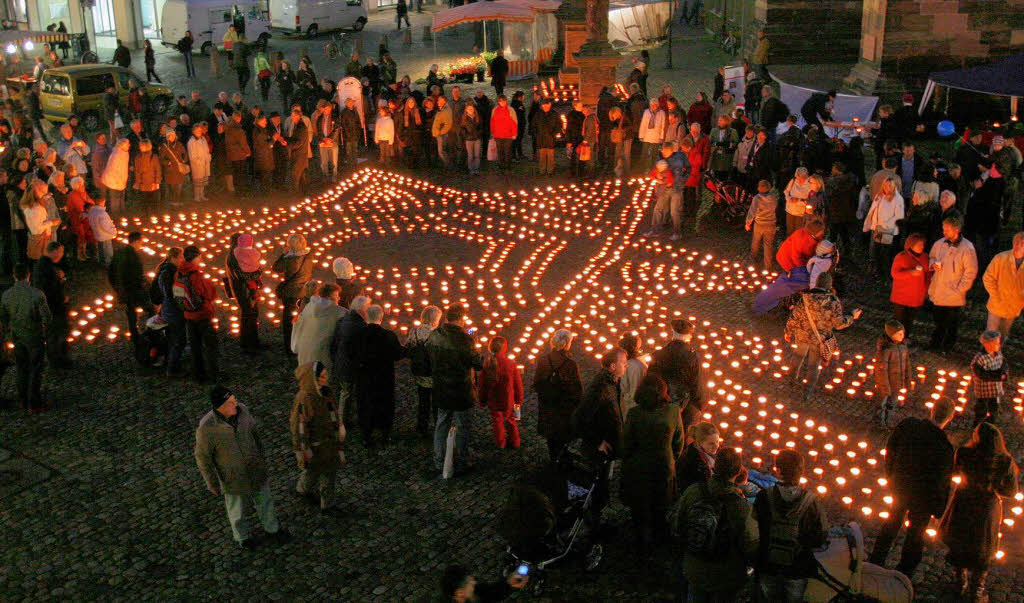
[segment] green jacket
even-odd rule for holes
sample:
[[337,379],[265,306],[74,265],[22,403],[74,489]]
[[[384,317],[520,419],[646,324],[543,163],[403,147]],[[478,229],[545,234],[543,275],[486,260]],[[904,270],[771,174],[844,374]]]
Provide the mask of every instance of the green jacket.
[[233,426],[218,413],[212,410],[202,418],[196,432],[195,455],[198,467],[207,486],[213,488],[220,487],[223,493],[240,495],[249,493],[262,487],[267,480],[267,472],[263,448],[258,435],[258,425],[244,404],[237,403],[237,420]]
[[[714,475],[708,483],[711,496],[727,496],[724,509],[734,542],[730,546],[729,554],[724,559],[708,560],[688,553],[684,554],[683,565],[684,573],[689,583],[707,591],[718,592],[737,592],[747,581],[747,559],[753,559],[759,544],[758,526],[752,515],[752,508],[733,483]],[[703,494],[699,483],[691,485],[681,496],[673,521],[673,532],[685,539],[686,516],[690,508],[701,499]]]
[[45,327],[52,319],[52,315],[43,292],[24,281],[16,281],[0,298],[0,322],[7,336],[12,342],[30,345],[35,344],[42,345],[45,340]]
[[433,399],[438,408],[446,410],[464,411],[470,409],[476,400],[471,370],[481,371],[483,367],[480,355],[474,350],[472,338],[459,326],[449,323],[445,323],[431,333],[426,342],[427,351],[429,355],[433,385]]

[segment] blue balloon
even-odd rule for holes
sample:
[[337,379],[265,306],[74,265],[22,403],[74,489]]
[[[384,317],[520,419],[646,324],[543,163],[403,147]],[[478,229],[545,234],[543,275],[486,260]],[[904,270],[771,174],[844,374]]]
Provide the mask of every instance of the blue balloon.
[[937,124],[937,131],[940,136],[945,137],[952,136],[955,132],[955,125],[950,120],[945,120],[941,121]]

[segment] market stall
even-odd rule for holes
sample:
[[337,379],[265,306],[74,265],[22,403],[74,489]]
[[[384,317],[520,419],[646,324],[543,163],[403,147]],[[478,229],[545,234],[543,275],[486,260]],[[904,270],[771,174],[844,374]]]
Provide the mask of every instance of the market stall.
[[[470,77],[486,66],[493,57],[492,49],[501,48],[509,64],[508,80],[520,79],[536,75],[541,64],[550,60],[557,42],[557,24],[553,14],[561,2],[554,0],[500,0],[493,2],[474,2],[438,12],[433,19],[432,29],[435,33],[448,28],[470,23],[482,23],[495,22],[500,24],[498,40],[488,40],[488,27],[483,28],[483,53],[478,56],[461,58],[442,68],[442,74],[451,78]],[[436,36],[434,42],[436,55]]]
[[671,4],[668,0],[615,0],[610,3],[608,18],[609,22],[608,41],[617,49],[645,45],[664,38],[666,34],[666,26],[670,18]]
[[[1024,55],[1013,55],[986,65],[963,69],[934,73],[930,75],[919,105],[918,113],[923,115],[937,86],[976,93],[1010,98],[1010,117],[1015,120],[1018,116],[1018,105],[1020,97],[1024,96]],[[948,113],[948,109],[943,113]]]
[[23,60],[36,53],[32,51],[42,50],[41,44],[46,43],[55,44],[59,42],[67,42],[71,40],[71,34],[59,32],[24,30],[0,30],[0,45],[8,63],[8,76],[4,82],[5,89],[0,90],[0,96],[6,97],[19,95],[27,85],[35,82],[28,71],[32,66],[31,61]]

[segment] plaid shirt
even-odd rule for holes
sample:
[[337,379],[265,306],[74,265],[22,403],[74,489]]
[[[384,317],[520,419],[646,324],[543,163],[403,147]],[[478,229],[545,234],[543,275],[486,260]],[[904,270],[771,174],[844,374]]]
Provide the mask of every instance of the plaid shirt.
[[973,380],[975,399],[1003,397],[1004,389],[1003,383],[1006,378],[1006,370],[1004,366],[1004,359],[1001,352],[990,354],[983,352],[978,352],[972,361],[971,366],[974,376]]

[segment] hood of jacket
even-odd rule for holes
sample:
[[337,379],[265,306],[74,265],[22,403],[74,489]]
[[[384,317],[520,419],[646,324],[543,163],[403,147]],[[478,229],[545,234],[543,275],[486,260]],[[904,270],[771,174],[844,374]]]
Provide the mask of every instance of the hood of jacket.
[[310,299],[308,306],[313,316],[319,318],[325,318],[332,314],[337,314],[337,305],[329,298],[324,298],[314,294]]

